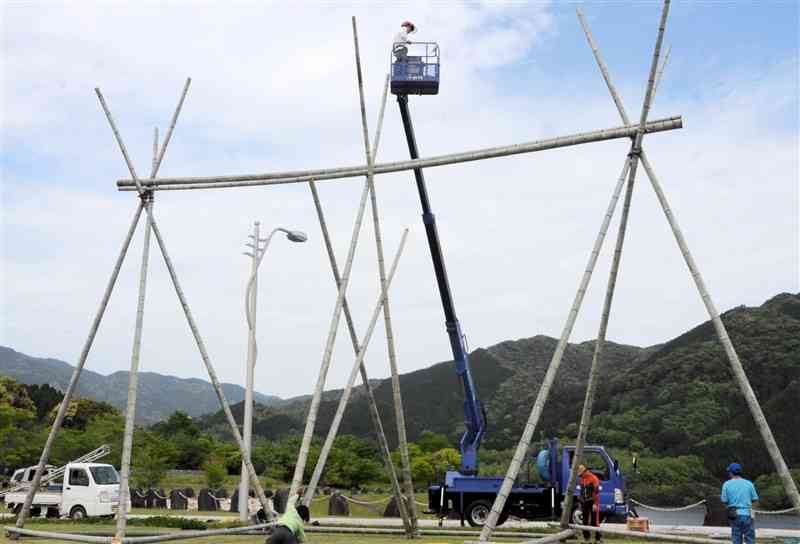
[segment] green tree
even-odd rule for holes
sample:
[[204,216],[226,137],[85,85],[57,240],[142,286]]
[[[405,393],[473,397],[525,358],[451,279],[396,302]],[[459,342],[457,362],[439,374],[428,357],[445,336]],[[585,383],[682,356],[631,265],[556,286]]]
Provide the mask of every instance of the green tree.
[[[65,413],[63,424],[63,428],[72,428],[80,430],[84,430],[89,421],[96,417],[108,415],[118,415],[119,411],[108,403],[94,400],[80,398],[82,399],[72,399]],[[57,413],[59,404],[51,409],[49,417],[49,425],[53,422]]]
[[441,479],[447,471],[457,470],[460,466],[461,461],[461,457],[458,451],[453,448],[444,448],[430,454],[430,462],[434,469],[435,474]]
[[435,471],[433,466],[426,458],[418,458],[411,462],[411,470],[412,478],[416,485],[426,484],[429,485],[435,480]]
[[167,471],[172,465],[176,453],[173,445],[168,441],[164,441],[156,433],[140,430],[134,438],[134,442],[131,477],[134,486],[144,488],[157,488],[166,475]]
[[420,435],[415,442],[421,449],[424,453],[432,453],[447,448],[451,446],[446,436],[425,430]]
[[208,488],[213,489],[219,489],[223,484],[227,475],[227,471],[224,462],[220,457],[212,456],[204,462],[203,467]]
[[35,406],[24,387],[12,379],[5,377],[0,377],[0,468],[12,469],[27,465],[33,464],[37,458],[37,451],[41,442],[35,429],[36,417]]

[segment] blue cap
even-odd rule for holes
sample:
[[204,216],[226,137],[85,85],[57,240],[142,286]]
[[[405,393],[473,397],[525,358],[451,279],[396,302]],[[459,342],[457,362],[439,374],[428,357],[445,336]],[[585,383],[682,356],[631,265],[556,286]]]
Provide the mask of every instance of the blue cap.
[[740,475],[742,472],[742,466],[738,463],[734,462],[729,465],[728,466],[726,470],[731,474],[734,475]]

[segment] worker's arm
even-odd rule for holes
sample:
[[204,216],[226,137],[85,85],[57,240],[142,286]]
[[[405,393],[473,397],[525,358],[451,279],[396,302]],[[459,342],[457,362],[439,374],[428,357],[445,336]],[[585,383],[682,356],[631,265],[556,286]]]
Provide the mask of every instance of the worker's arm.
[[302,525],[298,530],[295,536],[298,542],[301,543],[307,542],[304,531]]

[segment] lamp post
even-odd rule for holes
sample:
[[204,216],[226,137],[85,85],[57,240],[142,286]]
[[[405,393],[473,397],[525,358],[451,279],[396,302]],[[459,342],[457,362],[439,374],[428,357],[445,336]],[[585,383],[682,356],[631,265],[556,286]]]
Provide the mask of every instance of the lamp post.
[[[256,331],[256,309],[258,278],[257,273],[262,260],[272,238],[277,232],[284,232],[288,240],[298,243],[306,242],[307,238],[305,233],[280,227],[273,229],[266,238],[260,238],[260,224],[257,220],[254,224],[254,232],[250,235],[251,241],[246,244],[252,250],[244,253],[251,258],[251,273],[247,286],[245,296],[245,310],[248,326],[248,350],[246,370],[246,380],[243,421],[243,438],[248,456],[252,450],[252,421],[254,368],[257,356]],[[247,521],[249,512],[249,480],[243,460],[239,489],[238,506],[240,521]]]

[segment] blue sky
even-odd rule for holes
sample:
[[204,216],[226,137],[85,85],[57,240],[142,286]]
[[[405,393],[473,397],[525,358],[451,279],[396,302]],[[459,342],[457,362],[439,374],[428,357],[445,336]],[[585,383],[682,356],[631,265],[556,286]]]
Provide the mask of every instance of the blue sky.
[[[444,54],[441,95],[411,99],[422,156],[600,129],[621,124],[573,11],[581,6],[631,118],[638,118],[661,6],[651,2],[336,5],[236,4],[224,9],[216,4],[4,4],[2,91],[2,263],[0,343],[30,354],[75,362],[135,204],[130,193],[117,193],[112,182],[127,174],[92,89],[101,86],[140,173],[149,165],[153,126],[164,132],[186,75],[194,81],[161,171],[163,176],[244,173],[362,163],[363,153],[351,44],[350,15],[358,15],[371,131],[374,127],[387,58],[386,48],[400,20],[415,20],[421,40],[439,40]],[[756,305],[782,291],[798,292],[798,4],[794,2],[674,2],[664,43],[673,50],[650,118],[684,115],[685,129],[648,137],[646,146],[720,310],[741,304]],[[431,170],[427,174],[458,309],[472,348],[515,338],[560,332],[628,145],[619,141]],[[264,265],[260,300],[258,389],[283,396],[308,393],[314,381],[335,296],[307,186],[160,194],[155,209],[208,347],[224,381],[242,382],[246,335],[241,302],[248,265],[240,253],[253,220],[307,230],[310,242],[301,246],[275,242]],[[645,177],[639,179],[609,338],[642,346],[665,341],[707,318]],[[404,373],[450,357],[411,175],[393,174],[377,179],[388,255],[393,252],[404,226],[412,232],[392,293],[400,367]],[[142,369],[182,376],[205,377],[158,254],[154,253],[146,312]],[[128,368],[141,241],[138,233],[88,366],[104,374]],[[361,180],[320,184],[340,260],[345,257]],[[377,296],[374,245],[369,227],[362,231],[350,296],[361,332]],[[609,261],[608,240],[572,338],[577,341],[595,337]],[[396,105],[389,101],[379,161],[407,157]],[[340,387],[354,359],[341,330],[329,383]],[[367,358],[373,377],[388,375],[383,331],[378,329]]]

